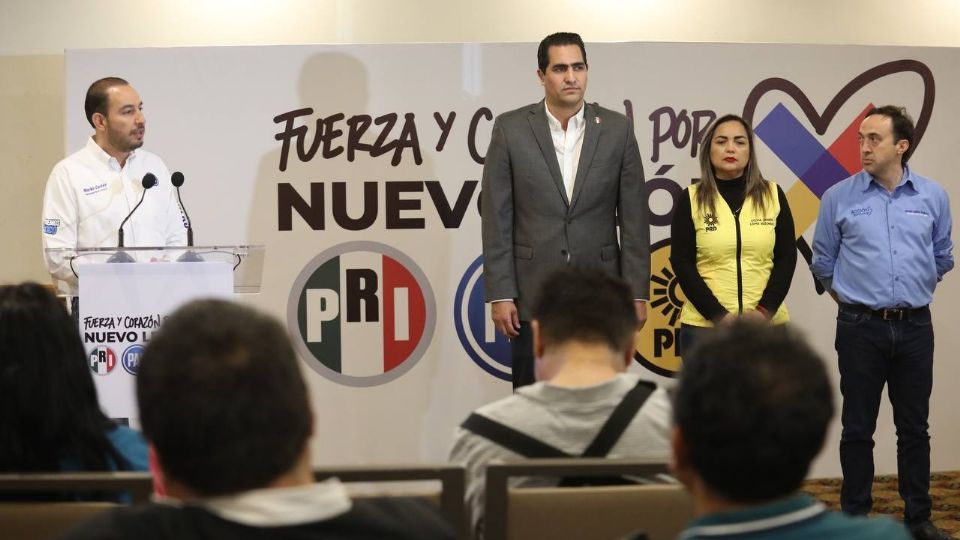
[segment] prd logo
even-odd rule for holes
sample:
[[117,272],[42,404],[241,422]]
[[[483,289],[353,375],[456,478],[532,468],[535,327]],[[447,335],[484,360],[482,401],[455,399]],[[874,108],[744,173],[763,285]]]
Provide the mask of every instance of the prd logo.
[[88,362],[91,369],[96,375],[106,375],[113,371],[116,364],[116,356],[113,350],[105,346],[99,346],[92,350],[88,358]]
[[141,360],[144,350],[143,345],[135,344],[128,347],[124,352],[121,358],[122,365],[126,371],[132,375],[136,376],[138,372],[140,360]]
[[454,316],[456,331],[462,346],[473,361],[488,373],[502,380],[510,381],[512,377],[512,355],[509,342],[503,335],[496,331],[491,319],[490,304],[486,303],[484,295],[483,260],[481,255],[472,263],[466,271],[458,286],[454,306]]
[[340,244],[324,251],[308,263],[295,280],[288,301],[287,318],[296,349],[311,368],[324,377],[346,386],[365,387],[383,384],[403,375],[420,359],[431,341],[436,321],[436,307],[432,290],[422,270],[408,256],[389,246],[374,242],[357,241]]
[[670,239],[665,239],[651,245],[651,266],[650,299],[647,312],[648,319],[642,330],[635,335],[635,360],[654,373],[668,377],[675,377],[679,371],[682,363],[677,353],[677,336],[682,308],[686,301],[669,261],[670,253]]

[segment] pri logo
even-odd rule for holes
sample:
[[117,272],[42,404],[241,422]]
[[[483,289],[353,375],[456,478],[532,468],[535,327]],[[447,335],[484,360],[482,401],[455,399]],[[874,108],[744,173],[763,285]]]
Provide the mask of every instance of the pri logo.
[[132,375],[136,376],[138,373],[139,364],[144,351],[144,346],[137,344],[135,344],[128,347],[124,352],[121,359],[124,369]]
[[423,271],[409,257],[392,247],[374,242],[357,241],[340,244],[324,251],[308,263],[295,280],[288,302],[287,317],[297,350],[313,370],[330,380],[348,386],[365,387],[383,384],[399,377],[411,369],[421,357],[430,343],[435,328],[436,310],[433,293]]
[[104,346],[99,346],[92,350],[88,358],[90,368],[96,375],[106,375],[113,371],[116,364],[116,356],[114,352],[111,348]]
[[490,374],[502,380],[511,381],[512,357],[509,341],[495,329],[490,316],[490,304],[486,303],[484,297],[483,260],[481,255],[467,269],[458,286],[454,304],[454,317],[457,334],[463,348],[476,364]]
[[675,377],[680,370],[681,360],[677,353],[677,331],[680,325],[680,315],[686,300],[670,264],[670,239],[665,239],[651,245],[651,266],[650,301],[648,307],[648,319],[642,330],[635,334],[635,360],[650,371],[662,376]]

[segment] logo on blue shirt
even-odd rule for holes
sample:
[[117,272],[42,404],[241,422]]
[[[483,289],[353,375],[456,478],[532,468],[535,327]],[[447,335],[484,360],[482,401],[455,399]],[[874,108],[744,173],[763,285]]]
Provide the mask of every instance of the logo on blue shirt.
[[855,208],[851,210],[852,216],[867,216],[871,215],[873,210],[872,207],[867,207],[863,208]]

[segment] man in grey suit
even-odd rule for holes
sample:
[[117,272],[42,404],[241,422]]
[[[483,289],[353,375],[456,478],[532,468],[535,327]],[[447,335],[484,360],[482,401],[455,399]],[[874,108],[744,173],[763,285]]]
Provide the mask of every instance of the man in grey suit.
[[496,119],[483,171],[481,201],[485,291],[487,301],[492,303],[492,319],[497,329],[512,341],[512,367],[514,388],[535,382],[532,335],[529,324],[532,297],[550,272],[568,265],[600,268],[625,280],[633,290],[640,328],[646,320],[646,302],[649,292],[649,231],[642,165],[632,126],[624,115],[584,101],[588,71],[583,40],[575,33],[556,33],[546,37],[538,46],[538,76],[546,94],[543,101],[502,114]]

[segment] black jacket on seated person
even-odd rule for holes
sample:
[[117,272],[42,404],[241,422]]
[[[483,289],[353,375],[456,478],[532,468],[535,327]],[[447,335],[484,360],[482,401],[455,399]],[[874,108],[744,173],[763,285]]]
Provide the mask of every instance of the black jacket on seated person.
[[265,526],[246,525],[220,517],[208,509],[198,506],[176,506],[160,503],[151,503],[108,511],[73,530],[63,538],[67,540],[138,540],[181,539],[201,540],[216,539],[244,540],[251,539],[301,540],[410,539],[455,539],[455,533],[436,508],[421,500],[395,497],[355,499],[350,509],[344,513],[322,520],[296,524]]

